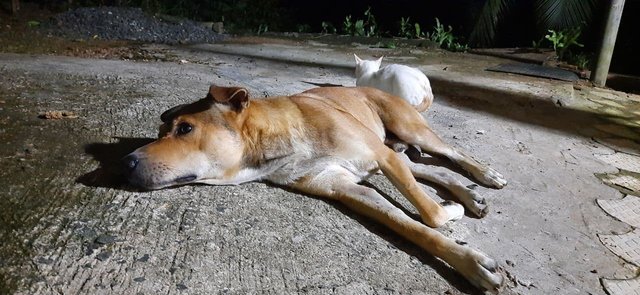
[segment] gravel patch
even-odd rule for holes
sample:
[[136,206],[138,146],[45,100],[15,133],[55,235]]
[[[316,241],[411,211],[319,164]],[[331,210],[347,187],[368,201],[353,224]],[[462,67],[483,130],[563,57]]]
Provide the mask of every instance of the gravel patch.
[[223,39],[223,35],[214,32],[210,29],[204,27],[196,22],[184,19],[172,21],[167,21],[155,16],[147,14],[139,8],[115,7],[93,7],[91,8],[80,8],[56,15],[43,26],[48,33],[59,36],[74,38],[98,38],[106,40],[128,40],[157,43],[178,44],[203,43],[213,43]]

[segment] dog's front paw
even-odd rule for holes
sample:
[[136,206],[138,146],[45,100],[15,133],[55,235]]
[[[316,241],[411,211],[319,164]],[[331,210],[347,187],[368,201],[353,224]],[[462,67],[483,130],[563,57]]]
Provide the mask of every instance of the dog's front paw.
[[478,179],[481,183],[490,187],[496,188],[500,189],[507,185],[507,180],[500,173],[493,169],[489,167],[485,167],[484,171],[481,171],[481,174],[477,177]]
[[462,257],[459,257],[459,262],[452,266],[465,277],[475,286],[484,291],[488,291],[492,293],[498,293],[503,283],[504,279],[502,275],[498,271],[498,265],[496,261],[488,257],[485,254],[467,247],[465,253]]

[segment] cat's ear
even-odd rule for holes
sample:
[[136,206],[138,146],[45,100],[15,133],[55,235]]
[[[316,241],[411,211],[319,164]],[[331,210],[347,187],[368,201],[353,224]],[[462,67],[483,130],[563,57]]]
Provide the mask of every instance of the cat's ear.
[[377,61],[378,65],[381,65],[382,61],[384,56],[381,56]]
[[354,52],[354,56],[356,63],[356,64],[360,64],[362,62],[362,58],[361,60]]

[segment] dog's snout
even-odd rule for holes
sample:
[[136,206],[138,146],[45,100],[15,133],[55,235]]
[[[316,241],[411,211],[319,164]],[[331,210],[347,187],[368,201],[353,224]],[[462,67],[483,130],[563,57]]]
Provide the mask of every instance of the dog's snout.
[[127,172],[130,172],[134,170],[137,166],[139,162],[139,161],[138,157],[134,154],[133,153],[126,156],[122,159],[122,162],[123,166]]

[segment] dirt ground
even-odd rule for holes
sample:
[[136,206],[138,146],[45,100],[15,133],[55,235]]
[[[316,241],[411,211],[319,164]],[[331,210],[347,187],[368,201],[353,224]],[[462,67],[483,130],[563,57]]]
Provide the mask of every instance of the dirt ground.
[[[132,191],[120,185],[113,166],[121,156],[156,137],[160,113],[171,106],[203,97],[210,83],[247,86],[254,98],[294,93],[314,87],[306,82],[354,85],[351,69],[325,68],[188,49],[172,48],[154,53],[172,57],[170,61],[111,60],[37,55],[0,54],[0,147],[0,241],[0,293],[35,294],[258,294],[449,294],[476,293],[475,289],[448,267],[382,227],[337,205],[260,182],[234,186],[187,186],[150,192]],[[506,278],[505,294],[604,294],[599,277],[633,277],[634,269],[603,246],[595,234],[629,232],[631,227],[606,215],[594,200],[620,198],[623,194],[599,181],[593,174],[618,171],[595,156],[615,152],[580,134],[591,125],[584,115],[569,112],[564,115],[516,105],[492,105],[479,101],[437,95],[434,106],[426,115],[433,128],[448,142],[465,150],[507,176],[509,183],[503,190],[477,188],[486,197],[492,212],[482,220],[468,217],[440,229],[445,235],[461,240],[499,260]],[[415,211],[382,176],[375,176],[370,183],[409,210]],[[42,119],[38,115],[47,111],[70,111],[78,118]],[[436,198],[451,198],[443,189],[425,184],[423,188]],[[430,159],[435,169],[452,169],[465,184],[473,183],[456,169]]]

